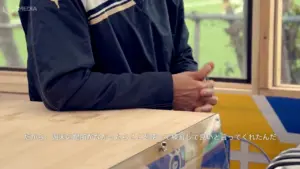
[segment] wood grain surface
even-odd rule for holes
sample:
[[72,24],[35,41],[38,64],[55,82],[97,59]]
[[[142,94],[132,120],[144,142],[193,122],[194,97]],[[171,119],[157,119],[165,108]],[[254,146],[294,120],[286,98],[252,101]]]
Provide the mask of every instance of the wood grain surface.
[[[3,169],[100,169],[107,169],[139,153],[163,140],[164,136],[180,132],[215,115],[211,113],[199,113],[175,111],[140,109],[105,111],[73,112],[53,112],[48,110],[40,103],[36,103],[23,100],[1,100],[0,105],[0,168]],[[145,137],[149,134],[155,135],[155,138]]]

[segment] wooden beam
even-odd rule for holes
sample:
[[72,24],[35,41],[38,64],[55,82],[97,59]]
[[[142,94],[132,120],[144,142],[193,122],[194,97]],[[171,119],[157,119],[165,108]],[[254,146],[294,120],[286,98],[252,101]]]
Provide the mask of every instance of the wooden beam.
[[259,73],[259,82],[258,84],[260,89],[267,89],[272,87],[273,85],[273,66],[274,34],[274,29],[275,5],[275,1],[273,0],[261,0],[260,3],[260,26],[259,47],[259,59],[258,57],[259,70],[258,75]]
[[259,52],[260,46],[259,47],[260,33],[260,6],[261,0],[253,0],[252,22],[252,37],[248,37],[253,39],[251,39],[252,45],[252,60],[251,70],[252,72],[252,93],[255,94],[259,94],[259,77],[260,79],[259,72],[259,58],[260,50]]
[[274,53],[274,75],[274,86],[279,86],[281,83],[282,71],[282,20],[283,4],[282,0],[276,0],[275,9],[275,32],[274,36],[275,40]]
[[262,89],[260,90],[260,94],[267,96],[283,97],[294,98],[300,98],[300,90],[299,86],[298,88],[294,88],[278,87],[272,87],[269,89]]
[[215,87],[215,92],[217,93],[221,93],[238,94],[244,94],[251,95],[252,93],[252,85],[250,84],[233,83],[216,82]]
[[14,93],[27,94],[28,92],[28,84],[26,74],[26,72],[16,72],[4,71],[0,71],[0,93]]

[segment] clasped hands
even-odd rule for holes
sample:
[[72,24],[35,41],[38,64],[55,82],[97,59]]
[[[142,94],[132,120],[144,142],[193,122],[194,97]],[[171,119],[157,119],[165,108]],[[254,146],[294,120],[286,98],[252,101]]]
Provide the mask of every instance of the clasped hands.
[[196,72],[185,72],[173,75],[173,87],[174,93],[173,106],[175,110],[191,111],[200,112],[211,112],[213,107],[213,106],[217,104],[218,100],[214,93],[214,82],[210,80],[205,80],[208,75],[213,71],[214,67],[214,63],[208,63],[202,68]]

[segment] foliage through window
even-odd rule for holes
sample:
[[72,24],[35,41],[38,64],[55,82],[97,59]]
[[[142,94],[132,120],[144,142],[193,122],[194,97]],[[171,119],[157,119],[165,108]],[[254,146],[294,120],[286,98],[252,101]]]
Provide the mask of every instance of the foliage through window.
[[[250,0],[184,0],[186,16],[186,21],[190,34],[190,38],[189,43],[192,47],[194,52],[194,56],[198,61],[200,66],[209,61],[214,61],[216,65],[216,68],[212,75],[214,77],[246,79],[250,78],[249,75],[249,55],[247,43],[247,23],[247,10],[245,10]],[[27,53],[25,37],[21,26],[18,14],[19,6],[18,8],[19,0],[1,0],[0,5],[0,67],[26,68]]]
[[25,67],[27,58],[27,53],[25,37],[22,29],[18,15],[18,9],[19,11],[18,3],[19,5],[19,0],[1,0],[0,3],[0,59],[0,67],[26,68]]
[[[250,57],[249,51],[251,50],[247,42],[249,33],[252,29],[248,23],[248,11],[251,11],[250,6],[250,0],[184,0],[186,17],[186,21],[190,34],[189,43],[193,49],[194,58],[198,60],[199,66],[201,66],[209,61],[215,62],[216,67],[211,77],[231,78],[236,79],[249,79],[251,74],[249,69],[251,68]],[[249,32],[246,28],[250,28]]]
[[281,68],[281,83],[286,84],[300,84],[300,0],[283,0],[282,3],[282,39]]

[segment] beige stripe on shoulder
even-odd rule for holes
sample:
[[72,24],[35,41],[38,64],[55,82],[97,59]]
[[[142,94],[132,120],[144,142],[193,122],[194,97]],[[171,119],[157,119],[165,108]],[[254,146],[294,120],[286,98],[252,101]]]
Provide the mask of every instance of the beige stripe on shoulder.
[[60,8],[59,1],[60,0],[49,0],[52,1],[54,4],[55,2],[56,7],[59,9]]
[[91,20],[90,19],[90,24],[93,25],[98,23],[102,21],[112,15],[125,10],[135,5],[136,4],[134,0],[130,1],[126,3],[115,7],[107,11],[95,18]]

